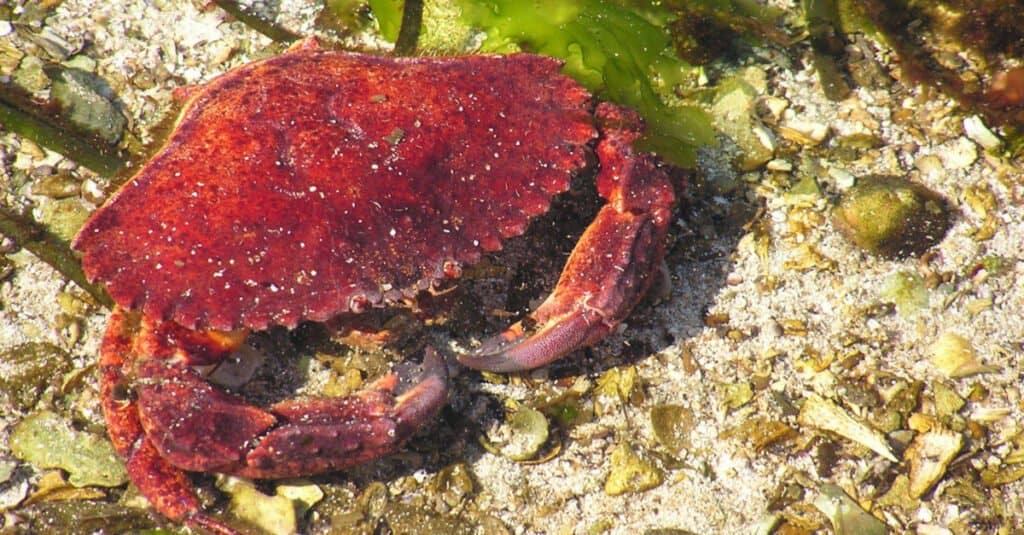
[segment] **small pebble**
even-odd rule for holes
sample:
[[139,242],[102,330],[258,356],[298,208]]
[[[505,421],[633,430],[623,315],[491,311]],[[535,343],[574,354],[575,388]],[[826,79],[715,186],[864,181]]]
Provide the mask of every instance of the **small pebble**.
[[967,118],[963,120],[964,131],[967,137],[986,150],[997,150],[1002,144],[1002,140],[988,128],[980,117],[975,115]]
[[771,171],[782,172],[788,172],[792,171],[793,167],[792,163],[784,159],[773,159],[766,164],[766,168]]

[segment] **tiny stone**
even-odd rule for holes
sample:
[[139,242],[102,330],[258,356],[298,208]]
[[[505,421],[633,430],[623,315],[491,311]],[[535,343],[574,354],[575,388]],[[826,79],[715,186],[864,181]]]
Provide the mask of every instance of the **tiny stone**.
[[103,189],[94,179],[86,179],[81,185],[80,189],[83,199],[91,203],[98,205],[103,203],[107,197],[107,193]]
[[943,165],[941,159],[935,155],[927,155],[917,158],[914,165],[920,171],[929,178],[936,178],[940,176],[943,171]]
[[793,120],[786,123],[780,130],[780,135],[786,138],[804,145],[815,146],[819,144],[825,140],[829,132],[829,126],[826,124],[797,120]]
[[46,155],[45,151],[33,142],[22,137],[21,141],[19,157],[22,153],[33,160],[42,160]]
[[767,163],[766,168],[771,171],[784,172],[788,172],[792,171],[793,167],[792,163],[787,160],[783,159],[773,159]]
[[783,113],[789,106],[789,102],[782,98],[769,96],[758,100],[756,104],[756,109],[761,119],[773,123],[777,123],[782,117]]
[[976,145],[965,137],[961,137],[940,147],[938,154],[945,167],[949,169],[964,169],[968,167],[976,161],[978,156]]
[[963,120],[964,131],[968,138],[969,138],[980,146],[987,150],[994,150],[999,148],[1002,144],[1002,140],[988,128],[980,117],[975,115],[967,118]]
[[828,171],[828,175],[834,180],[837,188],[844,190],[848,189],[854,185],[856,181],[855,176],[847,170],[838,168],[830,168]]

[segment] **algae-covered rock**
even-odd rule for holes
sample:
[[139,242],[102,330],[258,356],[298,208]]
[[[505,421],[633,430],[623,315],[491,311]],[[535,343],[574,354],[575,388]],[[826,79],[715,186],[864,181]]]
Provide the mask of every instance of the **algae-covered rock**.
[[626,493],[642,492],[656,487],[661,484],[664,478],[662,470],[639,454],[630,444],[623,442],[618,445],[611,455],[610,461],[611,469],[605,484],[605,492],[609,495],[618,495]]
[[526,407],[521,407],[507,417],[505,423],[499,431],[499,436],[484,445],[493,452],[515,461],[526,461],[535,458],[543,445],[547,442],[549,435],[549,424],[546,417],[539,411]]
[[51,75],[53,82],[52,96],[65,108],[69,120],[86,131],[94,134],[110,145],[116,144],[122,137],[127,121],[117,109],[113,102],[103,94],[108,89],[103,81],[94,74],[77,69],[62,69],[53,69]]
[[951,214],[947,203],[936,193],[919,184],[895,177],[881,176],[869,176],[860,179],[857,184],[845,193],[834,210],[834,222],[839,231],[859,247],[871,253],[887,257],[900,257],[918,255],[939,242],[951,225]]
[[658,442],[675,455],[691,447],[689,436],[696,423],[694,419],[693,411],[683,406],[670,404],[653,407],[650,412],[650,417],[653,433]]
[[315,484],[298,481],[279,485],[274,495],[268,495],[258,490],[251,481],[231,476],[224,476],[218,482],[218,487],[231,495],[230,512],[247,523],[260,528],[265,533],[285,535],[297,532],[299,518],[323,497],[323,493]]
[[[148,510],[135,508],[111,503],[83,500],[68,500],[37,503],[18,509],[18,516],[21,520],[15,533],[44,533],[52,535],[76,535],[84,533],[124,533],[155,529],[159,524]],[[167,533],[150,531],[149,533]]]
[[10,449],[15,456],[39,468],[59,468],[69,472],[69,482],[76,486],[118,486],[127,482],[127,474],[124,466],[110,442],[104,437],[74,429],[69,422],[53,412],[41,411],[30,415],[15,427],[10,438]]
[[28,343],[0,352],[0,367],[3,371],[0,375],[0,395],[18,411],[27,411],[35,405],[48,382],[69,370],[71,365],[69,355],[59,347],[48,343]]

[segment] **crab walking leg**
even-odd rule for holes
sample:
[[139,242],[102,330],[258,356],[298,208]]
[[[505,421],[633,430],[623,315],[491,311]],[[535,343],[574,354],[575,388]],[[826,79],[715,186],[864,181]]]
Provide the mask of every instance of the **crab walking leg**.
[[[223,333],[190,331],[172,323],[138,319],[118,309],[112,318],[104,353],[104,400],[112,440],[128,461],[131,479],[163,515],[216,532],[221,524],[203,515],[183,470],[220,472],[256,478],[291,477],[341,469],[392,453],[445,404],[447,393],[446,365],[428,348],[419,380],[410,384],[391,373],[352,397],[285,401],[263,410],[210,385],[190,367],[195,364],[208,364],[226,356],[243,340]],[[126,395],[130,387],[135,396]]]
[[671,179],[653,156],[634,152],[632,144],[643,132],[642,122],[636,112],[608,103],[601,103],[596,114],[604,135],[597,148],[601,169],[597,177],[598,191],[607,201],[575,246],[553,292],[534,312],[502,333],[485,341],[479,348],[459,356],[459,361],[470,368],[500,372],[521,371],[543,366],[577,349],[596,343],[624,319],[647,292],[657,277],[664,255],[664,243],[675,201],[675,191]]
[[131,395],[128,378],[134,375],[133,368],[136,357],[136,336],[140,329],[139,316],[116,307],[112,313],[102,343],[100,363],[101,385],[101,402],[111,440],[117,451],[125,460],[127,470],[132,481],[160,513],[173,520],[220,535],[236,535],[237,531],[203,514],[200,503],[186,474],[163,459],[146,436],[139,418],[137,404]]

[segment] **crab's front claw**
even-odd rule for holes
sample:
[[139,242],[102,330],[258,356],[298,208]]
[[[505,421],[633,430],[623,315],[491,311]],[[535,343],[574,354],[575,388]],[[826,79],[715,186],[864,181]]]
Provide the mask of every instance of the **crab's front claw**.
[[529,317],[513,325],[502,333],[483,342],[481,346],[459,357],[460,362],[471,368],[500,372],[522,371],[539,367],[558,359],[575,350],[595,343],[605,336],[623,320],[646,293],[662,259],[661,242],[664,234],[649,216],[619,211],[607,204],[581,238],[569,259],[554,291]]
[[521,371],[539,367],[558,359],[577,349],[596,343],[620,323],[642,299],[658,276],[664,255],[664,242],[675,200],[675,187],[664,168],[651,155],[635,153],[632,144],[642,132],[642,123],[634,111],[603,102],[596,112],[605,134],[597,149],[602,168],[597,178],[598,191],[608,201],[581,237],[570,256],[554,291],[529,317],[490,339],[474,350],[459,356],[459,361],[470,368],[501,372]]
[[350,467],[396,451],[445,404],[447,396],[447,367],[431,348],[427,348],[418,375],[400,372],[386,375],[361,392],[345,398],[320,398],[283,402],[264,409],[208,384],[192,367],[196,364],[211,364],[242,344],[242,338],[212,331],[193,332],[169,322],[159,322],[116,308],[111,316],[101,353],[101,385],[103,406],[113,444],[126,461],[130,478],[162,515],[212,533],[237,535],[238,531],[204,514],[185,471],[214,471],[255,478],[297,477]]
[[258,446],[246,454],[245,466],[235,472],[248,477],[260,478],[294,477],[340,469],[372,460],[395,452],[445,405],[448,391],[446,366],[432,348],[427,347],[418,377],[410,379],[392,373],[378,380],[367,389],[355,395],[341,399],[321,398],[282,402],[268,409],[278,418],[278,425],[261,439]]
[[447,368],[431,348],[427,348],[419,379],[410,380],[391,373],[376,381],[365,390],[346,397],[289,400],[261,409],[214,387],[190,370],[151,359],[139,364],[144,383],[137,388],[140,419],[148,437],[162,457],[178,468],[193,471],[213,471],[253,478],[274,478],[295,477],[337,470],[361,464],[396,451],[445,404],[447,395]]

